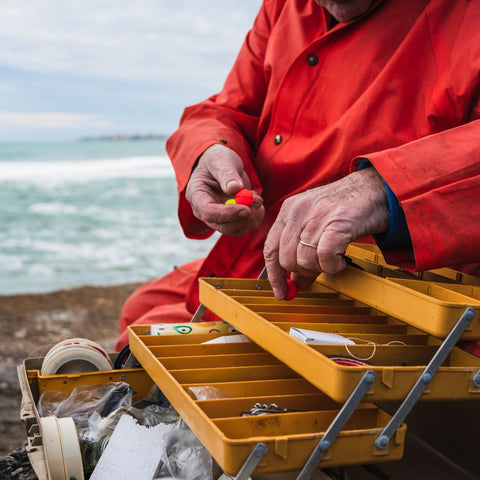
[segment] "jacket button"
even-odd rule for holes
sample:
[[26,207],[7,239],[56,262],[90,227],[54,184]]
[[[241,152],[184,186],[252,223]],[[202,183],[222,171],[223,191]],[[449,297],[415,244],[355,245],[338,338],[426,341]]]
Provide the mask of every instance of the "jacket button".
[[307,62],[310,66],[314,66],[318,64],[319,59],[317,58],[319,57],[313,54],[309,54],[307,58]]
[[274,139],[274,141],[275,145],[279,145],[282,141],[283,140],[282,136],[283,135],[277,134]]

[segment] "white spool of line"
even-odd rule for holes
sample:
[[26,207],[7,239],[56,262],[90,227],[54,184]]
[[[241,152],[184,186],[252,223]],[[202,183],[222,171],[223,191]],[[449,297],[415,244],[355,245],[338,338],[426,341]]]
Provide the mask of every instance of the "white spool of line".
[[41,371],[41,376],[59,374],[78,373],[92,371],[101,371],[113,369],[113,365],[110,358],[105,350],[98,344],[89,340],[81,338],[74,338],[60,342],[50,349],[43,361]]

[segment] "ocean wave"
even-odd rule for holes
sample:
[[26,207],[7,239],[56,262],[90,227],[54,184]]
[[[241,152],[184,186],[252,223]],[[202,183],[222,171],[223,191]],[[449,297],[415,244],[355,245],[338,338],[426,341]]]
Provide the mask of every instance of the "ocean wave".
[[78,210],[76,206],[72,205],[57,203],[37,203],[30,206],[29,209],[30,212],[45,215],[62,215],[70,215],[77,214]]
[[8,250],[0,255],[0,269],[6,274],[0,277],[0,295],[14,293],[43,292],[89,284],[94,285],[106,285],[140,281],[158,277],[170,271],[173,267],[203,256],[207,253],[213,244],[214,238],[200,242],[183,238],[178,228],[160,226],[147,231],[128,229],[110,236],[103,227],[96,230],[83,240],[74,235],[72,239],[60,238],[53,233],[45,238],[32,237],[20,242],[11,242]]
[[82,183],[88,181],[105,180],[121,178],[162,178],[174,176],[174,171],[167,156],[136,156],[112,159],[53,161],[1,161],[0,166],[0,182],[49,183]]

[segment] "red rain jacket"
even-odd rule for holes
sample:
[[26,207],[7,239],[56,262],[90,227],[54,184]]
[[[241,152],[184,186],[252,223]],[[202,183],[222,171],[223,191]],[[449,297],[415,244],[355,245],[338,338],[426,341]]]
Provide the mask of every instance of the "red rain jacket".
[[[413,244],[415,259],[401,251],[383,252],[389,262],[419,270],[469,263],[480,260],[480,105],[480,2],[476,0],[387,0],[377,2],[366,15],[350,23],[340,24],[329,30],[330,16],[312,0],[265,0],[221,92],[184,111],[179,130],[168,140],[167,149],[175,168],[180,196],[179,215],[185,234],[191,238],[205,238],[190,231],[197,224],[184,193],[195,160],[211,144],[224,143],[240,155],[255,190],[262,194],[267,213],[263,224],[257,231],[240,238],[221,236],[200,270],[200,276],[257,277],[263,266],[262,248],[266,235],[285,198],[308,189],[332,182],[354,171],[359,158],[368,157],[396,195],[405,213]],[[193,311],[198,302],[193,282],[188,308]]]

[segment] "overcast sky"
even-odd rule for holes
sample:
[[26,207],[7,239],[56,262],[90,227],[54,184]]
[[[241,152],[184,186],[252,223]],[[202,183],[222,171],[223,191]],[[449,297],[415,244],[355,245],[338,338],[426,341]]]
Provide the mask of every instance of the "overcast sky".
[[114,0],[2,0],[0,11],[0,140],[51,140],[74,139],[81,136],[117,133],[170,133],[175,129],[183,107],[196,102],[218,91],[259,8],[261,0],[137,0],[130,2]]

